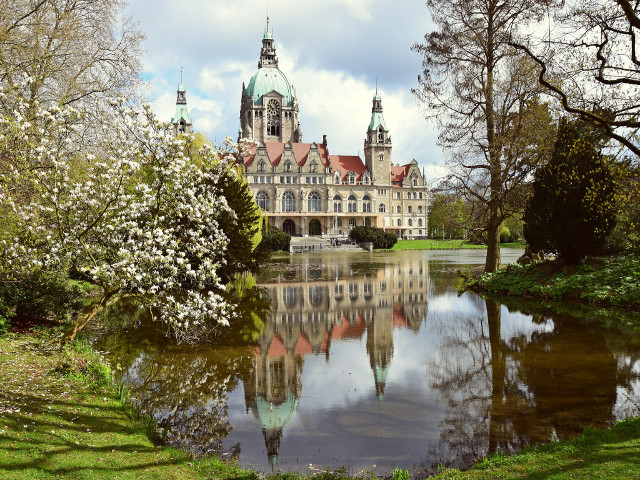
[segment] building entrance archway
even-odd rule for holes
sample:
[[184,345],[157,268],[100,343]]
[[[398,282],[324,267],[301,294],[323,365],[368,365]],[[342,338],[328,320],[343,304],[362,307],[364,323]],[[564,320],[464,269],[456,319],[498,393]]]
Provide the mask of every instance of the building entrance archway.
[[317,219],[312,219],[309,223],[309,235],[315,235],[313,236],[321,235],[321,225],[319,220]]
[[283,228],[282,228],[284,232],[290,235],[295,235],[295,229],[296,231],[295,222],[290,219],[286,219],[283,224]]

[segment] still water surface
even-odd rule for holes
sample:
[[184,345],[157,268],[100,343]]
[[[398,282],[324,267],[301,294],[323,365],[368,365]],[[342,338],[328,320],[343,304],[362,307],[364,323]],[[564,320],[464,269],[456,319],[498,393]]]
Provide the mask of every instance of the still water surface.
[[[139,314],[129,315],[130,327],[104,333],[97,345],[122,372],[124,380],[144,410],[151,412],[166,431],[168,442],[199,454],[220,453],[235,458],[243,465],[267,471],[274,469],[306,472],[344,466],[354,473],[364,469],[386,474],[398,467],[429,473],[439,464],[464,468],[485,455],[499,451],[512,453],[527,445],[574,437],[587,426],[604,427],[628,416],[640,415],[640,332],[604,327],[597,317],[570,309],[559,315],[534,304],[504,305],[468,292],[458,296],[458,270],[484,264],[484,251],[463,250],[348,254],[305,254],[279,257],[258,281],[268,302],[246,295],[242,320],[216,345],[197,348],[170,344]],[[503,263],[515,261],[522,251],[503,250]]]

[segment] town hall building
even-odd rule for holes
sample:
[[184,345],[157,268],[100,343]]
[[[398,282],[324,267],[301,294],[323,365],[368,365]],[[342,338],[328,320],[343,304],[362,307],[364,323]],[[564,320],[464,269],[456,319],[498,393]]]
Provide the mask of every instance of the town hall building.
[[[364,161],[360,156],[331,154],[326,136],[319,142],[303,143],[299,117],[299,106],[295,89],[285,74],[279,69],[272,29],[267,19],[257,70],[247,85],[242,85],[238,139],[255,139],[258,143],[254,156],[247,157],[244,166],[249,188],[270,224],[296,236],[346,236],[354,226],[366,225],[378,227],[396,233],[399,238],[419,238],[427,236],[428,188],[416,160],[400,165],[392,164],[392,140],[383,115],[382,99],[376,88],[372,101],[371,116],[364,141]],[[172,121],[177,132],[191,129],[191,122],[188,116],[184,89],[181,84],[176,107],[176,116]]]

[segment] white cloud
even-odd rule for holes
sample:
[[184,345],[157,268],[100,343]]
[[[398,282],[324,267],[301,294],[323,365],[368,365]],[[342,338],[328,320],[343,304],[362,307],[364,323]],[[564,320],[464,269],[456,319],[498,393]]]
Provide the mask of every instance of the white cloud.
[[[305,141],[322,141],[322,134],[327,134],[331,154],[363,154],[363,141],[371,113],[371,102],[378,77],[386,122],[394,144],[392,159],[393,163],[408,163],[414,158],[426,169],[429,179],[439,176],[442,154],[435,144],[437,133],[424,119],[410,91],[415,85],[421,61],[409,48],[412,43],[420,40],[426,31],[428,16],[425,6],[412,0],[308,0],[302,4],[284,0],[269,0],[268,7],[281,69],[295,86],[300,106],[300,119]],[[188,103],[195,130],[204,133],[211,139],[237,135],[241,87],[256,71],[267,12],[267,0],[238,0],[223,2],[200,0],[181,2],[138,0],[127,9],[147,35],[144,72],[151,82],[151,102],[158,116],[167,122],[175,112],[175,94],[182,66]]]

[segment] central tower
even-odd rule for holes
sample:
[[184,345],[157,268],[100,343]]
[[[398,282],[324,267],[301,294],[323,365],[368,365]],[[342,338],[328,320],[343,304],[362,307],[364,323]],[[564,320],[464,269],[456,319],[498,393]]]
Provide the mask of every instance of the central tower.
[[253,138],[261,142],[302,142],[302,133],[298,119],[298,104],[294,87],[285,75],[280,71],[273,38],[273,32],[267,16],[267,24],[264,32],[257,71],[250,80],[247,87],[243,82],[240,112],[240,125],[239,138]]

